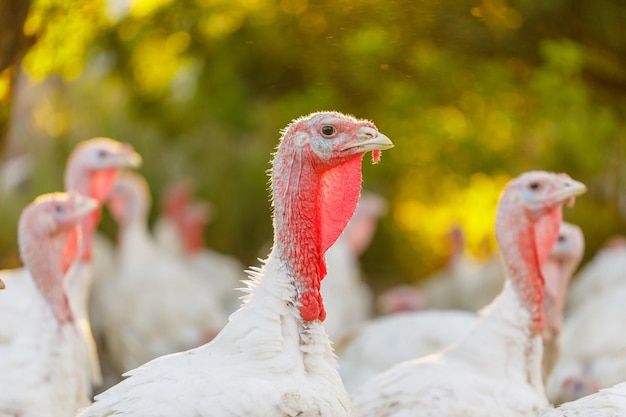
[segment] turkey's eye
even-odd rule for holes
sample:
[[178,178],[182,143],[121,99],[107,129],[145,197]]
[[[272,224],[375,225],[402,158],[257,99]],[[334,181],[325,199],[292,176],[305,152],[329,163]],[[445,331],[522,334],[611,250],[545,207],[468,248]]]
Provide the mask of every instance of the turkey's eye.
[[334,126],[330,125],[324,125],[323,127],[322,125],[321,131],[322,135],[326,137],[330,137],[334,136],[336,132],[336,128]]
[[536,182],[533,182],[529,184],[529,188],[533,190],[538,190],[540,187],[540,183]]
[[99,149],[97,153],[97,157],[101,159],[105,158],[108,154],[108,151],[104,149]]
[[559,235],[558,238],[558,242],[562,243],[566,241],[566,240],[565,236],[561,235]]
[[54,206],[55,212],[60,214],[64,212],[64,207],[62,205],[58,204]]

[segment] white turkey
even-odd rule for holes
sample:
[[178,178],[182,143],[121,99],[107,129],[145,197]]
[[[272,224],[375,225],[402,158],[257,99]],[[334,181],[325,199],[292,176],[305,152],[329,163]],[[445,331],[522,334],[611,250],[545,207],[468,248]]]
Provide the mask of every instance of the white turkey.
[[549,406],[544,389],[541,372],[543,319],[542,308],[544,279],[540,267],[546,260],[557,238],[562,216],[562,205],[585,191],[584,185],[571,179],[567,175],[535,171],[522,175],[510,181],[502,192],[498,205],[495,228],[497,240],[507,275],[506,283],[501,293],[482,313],[482,317],[462,340],[442,352],[399,364],[371,379],[358,389],[352,399],[356,416],[406,416],[410,415],[455,416],[534,416]]
[[423,292],[424,303],[427,308],[444,309],[463,309],[475,311],[485,306],[492,301],[494,297],[500,293],[503,287],[505,274],[500,261],[496,256],[484,261],[477,260],[466,253],[464,233],[460,227],[451,229],[447,236],[451,247],[451,253],[445,268],[428,277],[423,283],[418,286]]
[[179,258],[210,282],[214,295],[220,302],[225,313],[229,314],[236,310],[240,302],[238,288],[246,277],[243,265],[236,257],[221,253],[206,246],[204,239],[204,231],[212,216],[212,204],[197,199],[193,199],[190,180],[182,179],[167,187],[162,201],[163,213],[154,224],[154,234],[159,246]]
[[[106,198],[114,182],[118,170],[122,167],[137,166],[141,160],[130,145],[121,143],[107,138],[96,138],[79,143],[69,156],[65,172],[65,185],[66,191],[76,192],[93,198],[101,204]],[[88,317],[87,304],[89,291],[91,284],[91,268],[92,238],[100,217],[100,212],[98,208],[82,218],[81,223],[82,237],[78,255],[78,259],[73,267],[73,272],[67,279],[68,295],[77,325],[81,328],[85,342],[91,352],[92,374],[92,381],[94,385],[101,385],[101,375],[97,352]],[[0,306],[0,321],[3,321],[5,311],[13,308],[10,304],[18,304],[32,296],[35,289],[35,285],[23,285],[10,292],[14,295],[4,302],[4,306]]]
[[148,185],[143,177],[136,173],[126,172],[120,174],[109,198],[108,205],[119,227],[118,273],[109,279],[99,296],[106,301],[107,310],[103,313],[105,346],[113,364],[120,374],[159,356],[199,346],[212,338],[226,323],[226,318],[207,280],[199,276],[185,263],[161,248],[150,234],[148,227],[148,215],[150,207],[150,194]]
[[187,416],[297,416],[339,417],[352,415],[350,402],[336,369],[336,361],[322,323],[325,313],[320,292],[320,281],[326,274],[324,254],[337,238],[351,217],[357,204],[361,185],[361,163],[363,154],[372,150],[375,162],[379,159],[380,151],[394,146],[387,137],[379,133],[374,124],[335,112],[319,112],[293,121],[285,130],[275,155],[271,174],[274,215],[274,244],[264,266],[252,273],[247,296],[241,308],[231,315],[229,322],[213,341],[196,349],[159,358],[127,373],[128,378],[96,398],[96,402],[80,415],[86,417],[114,415]]
[[88,405],[91,391],[91,360],[65,286],[69,277],[77,271],[73,267],[78,255],[80,240],[79,223],[82,218],[97,207],[97,201],[77,194],[55,193],[40,196],[23,210],[19,220],[18,235],[20,254],[24,264],[24,268],[0,272],[9,287],[0,294],[0,310],[2,314],[2,325],[0,329],[0,415],[4,417],[65,417],[73,415],[76,409]]
[[209,204],[202,201],[192,201],[184,208],[179,228],[182,239],[183,249],[180,259],[205,279],[210,286],[215,297],[219,301],[223,311],[229,314],[237,309],[240,303],[239,292],[235,290],[241,286],[246,277],[243,264],[236,258],[206,247],[204,240],[204,231],[210,216]]
[[[339,371],[349,393],[353,392],[358,386],[379,373],[398,363],[437,352],[458,341],[467,334],[481,313],[476,314],[466,310],[426,310],[391,315],[374,320],[356,330],[337,347],[337,353],[339,357]],[[561,327],[564,300],[568,283],[582,257],[584,250],[584,240],[581,230],[577,226],[564,222],[560,226],[558,238],[542,268],[545,281],[546,296],[543,305],[546,322],[543,334],[544,352],[543,368],[544,378],[552,369],[558,350],[556,344]]]
[[588,274],[591,270],[604,271],[606,275],[596,275],[597,280],[609,279],[614,281],[612,286],[605,281],[606,288],[599,286],[594,290],[589,286],[589,299],[582,303],[578,303],[566,316],[560,342],[560,355],[547,384],[547,391],[550,399],[556,404],[577,399],[595,392],[601,388],[607,388],[626,380],[626,338],[623,337],[623,319],[626,315],[626,285],[616,280],[620,274],[625,278],[624,269],[612,270],[607,268],[610,264],[617,268],[623,261],[619,255],[624,249],[618,247],[610,249],[604,248],[591,262],[595,264],[585,268],[581,272],[583,280],[592,277]]
[[184,235],[186,211],[193,200],[192,193],[192,181],[186,178],[182,178],[167,186],[163,193],[161,201],[161,212],[159,216],[155,221],[153,229],[155,238],[159,245],[167,251],[177,256],[184,256]]
[[359,257],[367,248],[376,231],[378,220],[385,213],[387,202],[381,197],[370,192],[363,192],[354,214],[344,231],[329,249],[326,255],[328,273],[327,278],[322,285],[322,294],[328,316],[324,323],[324,327],[331,340],[337,341],[356,326],[370,317],[373,313],[372,296],[370,289],[362,279],[359,261]]
[[571,280],[584,255],[585,243],[582,231],[578,226],[566,222],[562,222],[557,240],[553,247],[549,257],[542,267],[545,279],[543,308],[544,312],[545,324],[542,335],[544,347],[543,356],[543,371],[544,381],[553,370],[560,353],[559,343],[563,325],[563,318],[565,302]]
[[626,381],[616,385],[602,389],[595,393],[586,396],[574,401],[565,403],[556,408],[541,415],[541,417],[622,417],[626,416]]
[[576,276],[572,283],[567,299],[566,308],[566,317],[577,314],[576,310],[581,308],[586,303],[602,297],[612,292],[618,287],[626,285],[626,238],[620,236],[616,236],[606,241],[601,248],[590,261],[586,263]]
[[[101,205],[105,202],[117,176],[118,171],[122,168],[140,166],[141,158],[134,150],[131,145],[119,142],[109,138],[100,137],[84,141],[78,144],[69,156],[65,171],[65,191],[73,191],[96,199]],[[101,213],[99,209],[91,213],[82,220],[81,227],[83,237],[78,260],[75,266],[76,272],[69,277],[67,284],[70,298],[77,322],[81,328],[91,353],[92,361],[92,381],[95,386],[101,385],[102,378],[96,345],[92,333],[89,318],[89,299],[93,278],[93,266],[92,262],[93,244],[93,238],[100,220]]]

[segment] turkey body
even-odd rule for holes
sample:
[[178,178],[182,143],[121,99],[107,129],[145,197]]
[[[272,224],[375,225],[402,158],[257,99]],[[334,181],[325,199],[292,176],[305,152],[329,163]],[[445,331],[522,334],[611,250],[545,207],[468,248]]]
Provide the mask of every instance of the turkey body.
[[508,183],[500,198],[495,230],[508,278],[500,295],[481,312],[482,316],[464,338],[450,348],[429,356],[401,363],[369,380],[356,391],[352,399],[356,415],[378,417],[419,415],[430,416],[535,416],[549,407],[543,385],[542,376],[543,282],[541,268],[557,239],[561,220],[561,207],[564,202],[585,191],[585,187],[566,176],[537,171],[524,174]]
[[[82,416],[105,416],[105,410],[112,409],[123,415],[145,415],[141,410],[132,410],[141,405],[141,398],[150,397],[155,416],[195,415],[206,416],[326,416],[347,415],[350,406],[347,397],[327,396],[328,382],[326,376],[336,373],[334,356],[320,321],[305,323],[290,304],[296,292],[292,285],[272,281],[271,277],[287,274],[288,267],[271,255],[269,261],[253,280],[253,296],[242,308],[231,315],[230,322],[211,343],[192,350],[158,358],[143,366],[126,373],[129,378],[97,397],[97,401]],[[338,376],[331,387],[338,393],[345,391]],[[262,286],[258,277],[263,274]],[[173,390],[177,395],[172,398]]]
[[90,371],[90,357],[80,328],[73,323],[59,324],[45,299],[41,296],[28,270],[21,269],[4,273],[3,277],[9,286],[6,292],[6,297],[11,297],[12,288],[18,290],[22,296],[19,301],[11,306],[10,315],[2,306],[4,300],[0,297],[0,310],[4,320],[0,335],[0,416],[22,417],[71,416],[78,407],[87,406],[91,394]]
[[338,345],[337,351],[340,374],[348,392],[353,393],[358,386],[383,371],[399,363],[435,353],[447,347],[461,339],[470,329],[476,319],[476,314],[466,310],[426,310],[422,311],[401,313],[382,317],[367,323],[353,331],[346,341]]
[[77,408],[88,404],[91,393],[91,353],[85,341],[81,326],[76,319],[66,286],[67,281],[76,271],[77,246],[80,242],[79,220],[97,207],[97,201],[75,194],[58,193],[41,196],[23,210],[18,229],[21,256],[25,264],[24,268],[0,272],[3,279],[9,284],[9,288],[0,294],[0,312],[3,324],[0,329],[0,415],[11,417],[60,417],[73,415]]
[[626,382],[622,382],[612,387],[602,389],[596,393],[583,397],[575,401],[565,403],[554,409],[542,414],[542,417],[621,417],[626,415]]
[[106,291],[99,296],[107,301],[104,317],[104,333],[107,350],[114,367],[122,373],[159,356],[199,346],[203,343],[207,334],[216,334],[226,322],[226,318],[206,281],[180,260],[161,249],[151,236],[147,226],[147,213],[149,206],[149,192],[147,184],[140,175],[129,172],[125,172],[119,175],[118,181],[111,193],[110,202],[112,212],[120,224],[120,237],[117,274],[102,282]]
[[394,146],[388,138],[378,132],[373,124],[334,112],[320,112],[296,120],[283,131],[283,137],[274,158],[272,173],[272,191],[274,210],[274,246],[263,268],[251,273],[247,296],[241,308],[231,315],[229,322],[210,343],[189,351],[163,356],[127,373],[127,379],[96,397],[95,403],[79,415],[91,417],[115,415],[140,416],[251,416],[297,416],[340,417],[352,415],[349,398],[341,382],[330,342],[323,329],[324,309],[320,294],[320,282],[325,274],[324,253],[337,238],[351,217],[357,204],[361,183],[361,161],[363,153],[373,151],[376,160],[380,151]]

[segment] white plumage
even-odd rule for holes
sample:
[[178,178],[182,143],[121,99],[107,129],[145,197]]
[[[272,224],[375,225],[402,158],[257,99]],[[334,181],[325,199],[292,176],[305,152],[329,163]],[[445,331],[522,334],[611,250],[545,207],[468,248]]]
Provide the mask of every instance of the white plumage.
[[353,394],[356,388],[379,373],[401,362],[435,353],[461,339],[470,329],[476,318],[476,314],[466,310],[427,310],[423,311],[400,313],[382,317],[367,323],[355,330],[337,345],[339,372],[348,392]]
[[158,245],[174,256],[178,258],[206,280],[211,287],[213,295],[220,303],[225,314],[229,314],[236,310],[240,303],[239,294],[236,290],[246,278],[243,265],[237,258],[206,247],[204,240],[204,230],[211,219],[212,210],[211,205],[207,202],[192,199],[190,182],[186,180],[181,180],[169,186],[164,194],[162,215],[156,221],[154,227],[154,235]]
[[[137,167],[141,162],[141,158],[129,144],[122,143],[109,138],[94,138],[79,143],[74,149],[69,157],[65,171],[65,187],[67,191],[73,191],[93,198],[101,204],[105,201],[115,181],[119,169],[125,167]],[[102,377],[96,344],[92,332],[89,317],[89,301],[93,277],[92,251],[93,247],[93,238],[100,219],[100,211],[96,210],[84,218],[81,223],[81,229],[83,237],[78,259],[74,267],[76,271],[68,277],[67,285],[70,302],[85,341],[89,348],[91,358],[92,382],[94,386],[102,385]]]
[[249,293],[242,307],[231,315],[230,321],[212,342],[192,350],[158,358],[128,373],[128,378],[97,397],[95,403],[80,415],[86,417],[117,415],[136,416],[297,416],[339,417],[352,415],[349,400],[338,374],[330,342],[323,329],[324,310],[319,295],[319,281],[325,276],[323,254],[342,231],[356,207],[361,181],[361,161],[363,153],[372,150],[376,160],[379,152],[392,146],[390,140],[378,132],[373,124],[333,112],[322,112],[296,120],[286,129],[274,159],[272,175],[272,191],[274,207],[274,246],[263,268],[251,274]]
[[562,404],[562,405],[541,415],[544,417],[621,417],[626,416],[626,382],[622,382],[612,387],[602,389],[598,392],[579,399],[575,401]]
[[104,335],[107,351],[114,366],[120,374],[159,356],[199,346],[214,336],[226,324],[226,319],[208,281],[199,276],[183,262],[160,248],[150,234],[147,223],[150,201],[149,188],[143,177],[131,172],[121,173],[109,197],[109,206],[119,225],[120,231],[117,274],[102,283],[99,296],[108,302],[103,304]]
[[[577,399],[588,395],[602,388],[607,388],[626,380],[626,338],[622,337],[623,331],[623,319],[626,315],[626,249],[618,239],[601,249],[596,255],[580,272],[573,284],[574,294],[567,300],[573,302],[573,307],[569,305],[560,341],[560,355],[547,385],[548,396],[556,404]],[[586,293],[586,300],[581,296]]]
[[[481,313],[477,314],[466,310],[426,310],[392,315],[373,320],[355,331],[338,345],[339,371],[348,392],[353,392],[358,386],[379,373],[401,362],[435,353],[462,339],[470,330]],[[584,252],[584,241],[581,230],[577,226],[564,222],[560,226],[559,236],[551,251],[548,259],[542,267],[545,280],[546,296],[543,305],[546,324],[542,337],[544,348],[543,370],[544,378],[551,371],[558,354],[557,342],[562,322],[563,305],[568,283]]]
[[470,256],[465,249],[464,237],[461,228],[455,228],[450,231],[448,235],[452,248],[451,254],[446,267],[427,278],[419,287],[423,292],[424,302],[427,308],[442,309],[464,309],[472,311],[476,311],[491,302],[502,290],[505,274],[500,261],[496,256],[483,262]]
[[0,330],[0,416],[41,417],[64,417],[72,415],[77,408],[87,404],[91,393],[91,357],[81,329],[71,305],[65,287],[67,280],[76,270],[72,266],[77,254],[77,228],[80,218],[97,207],[97,201],[75,194],[56,193],[42,196],[25,208],[20,219],[19,231],[20,253],[25,264],[25,268],[1,272],[2,278],[6,280],[8,288],[0,294],[0,315],[2,323]]
[[356,415],[378,417],[419,415],[430,416],[535,416],[549,405],[544,391],[541,369],[543,319],[542,315],[543,279],[539,266],[546,260],[557,237],[561,218],[561,207],[564,202],[585,190],[584,186],[566,176],[540,172],[531,172],[512,180],[505,188],[500,199],[496,224],[496,234],[508,277],[502,292],[483,312],[483,317],[475,324],[470,333],[455,345],[439,353],[399,364],[372,379],[359,388],[352,399]]

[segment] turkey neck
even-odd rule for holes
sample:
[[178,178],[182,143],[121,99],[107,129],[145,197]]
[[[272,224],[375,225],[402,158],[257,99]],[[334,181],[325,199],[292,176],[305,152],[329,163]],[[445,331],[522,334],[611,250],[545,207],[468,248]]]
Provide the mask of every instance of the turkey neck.
[[315,161],[307,157],[307,149],[301,149],[296,152],[281,154],[280,147],[273,164],[272,182],[274,213],[274,248],[278,257],[286,266],[296,291],[295,302],[304,321],[324,320],[326,314],[320,292],[320,284],[326,273],[324,253],[336,240],[346,226],[355,211],[360,191],[362,154],[333,167],[325,169],[315,165]]
[[312,172],[314,168],[310,165],[296,159],[290,165],[291,171],[286,177],[286,182],[274,181],[274,245],[278,258],[286,265],[296,290],[296,298],[295,303],[298,307],[303,319],[308,321],[325,318],[325,312],[320,291],[320,285],[325,273],[324,255],[321,250],[319,225],[320,221],[320,214],[316,207],[317,191],[320,185],[319,176]]
[[506,232],[498,234],[498,239],[507,278],[513,285],[522,303],[522,307],[530,313],[530,331],[533,336],[542,333],[544,322],[542,306],[544,295],[544,278],[538,262],[538,255],[536,249],[534,228],[529,226],[526,221],[519,222],[507,222],[505,228]]
[[[68,162],[65,177],[65,185],[66,191],[76,191],[83,195],[91,197],[95,199],[101,204],[106,200],[116,180],[117,169],[113,168],[101,170],[90,170],[74,159]],[[82,241],[80,255],[80,260],[91,263],[92,253],[93,237],[100,221],[101,211],[99,208],[82,218],[80,225],[83,238]]]
[[20,253],[25,265],[38,287],[43,296],[50,306],[57,320],[61,325],[74,320],[65,288],[65,276],[72,263],[68,261],[68,257],[75,259],[77,242],[72,239],[79,239],[79,232],[76,227],[66,232],[47,237],[38,236],[34,237],[29,236],[22,239],[20,243]]

